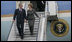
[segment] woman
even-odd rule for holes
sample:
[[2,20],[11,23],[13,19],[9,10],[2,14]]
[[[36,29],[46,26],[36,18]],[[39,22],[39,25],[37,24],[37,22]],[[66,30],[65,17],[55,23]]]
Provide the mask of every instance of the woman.
[[27,11],[27,16],[29,27],[31,35],[33,35],[33,32],[35,19],[34,15],[37,15],[35,16],[39,17],[36,13],[34,9],[33,10],[33,6],[31,2],[28,6],[29,9]]

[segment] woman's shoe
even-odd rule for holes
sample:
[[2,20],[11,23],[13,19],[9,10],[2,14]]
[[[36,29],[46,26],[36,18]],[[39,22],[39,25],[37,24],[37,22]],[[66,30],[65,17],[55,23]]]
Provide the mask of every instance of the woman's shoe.
[[33,33],[30,34],[33,35]]

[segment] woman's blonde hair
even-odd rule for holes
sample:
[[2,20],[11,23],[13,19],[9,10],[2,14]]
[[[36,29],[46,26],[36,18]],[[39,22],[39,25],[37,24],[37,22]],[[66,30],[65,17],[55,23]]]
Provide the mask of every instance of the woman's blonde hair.
[[31,6],[33,9],[33,4],[31,3],[29,3],[28,6]]

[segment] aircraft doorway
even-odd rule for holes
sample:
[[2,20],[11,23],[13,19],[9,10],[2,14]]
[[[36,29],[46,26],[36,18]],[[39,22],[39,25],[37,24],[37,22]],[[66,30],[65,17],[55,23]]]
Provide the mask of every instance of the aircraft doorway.
[[29,2],[33,4],[33,8],[38,12],[46,11],[45,10],[45,1],[31,1]]

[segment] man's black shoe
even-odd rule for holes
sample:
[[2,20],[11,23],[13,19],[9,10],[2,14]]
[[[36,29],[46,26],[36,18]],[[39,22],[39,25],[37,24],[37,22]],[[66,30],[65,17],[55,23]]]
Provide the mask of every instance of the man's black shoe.
[[21,39],[23,39],[23,37],[24,33],[21,33]]
[[21,36],[21,40],[22,39],[25,37]]

